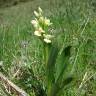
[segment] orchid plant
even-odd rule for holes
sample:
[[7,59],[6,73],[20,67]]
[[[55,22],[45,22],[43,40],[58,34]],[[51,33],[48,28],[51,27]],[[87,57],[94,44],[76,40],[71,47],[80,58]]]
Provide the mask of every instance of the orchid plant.
[[[71,46],[64,47],[62,51],[61,51],[59,46],[58,48],[57,42],[53,43],[54,36],[49,32],[49,29],[52,24],[50,20],[51,19],[47,19],[49,18],[43,16],[43,12],[41,8],[39,6],[38,11],[34,11],[35,19],[31,21],[31,22],[33,26],[35,31],[34,30],[34,35],[38,37],[41,41],[44,46],[43,49],[44,47],[44,51],[43,53],[44,59],[43,59],[45,64],[44,67],[45,65],[46,75],[46,85],[45,83],[46,92],[44,96],[58,96],[59,93],[59,96],[61,96],[62,90],[65,86],[69,84],[73,79],[74,78],[70,75],[64,77],[65,69],[66,71],[68,64],[69,66],[70,52]],[[58,61],[58,58],[60,62],[56,62]]]

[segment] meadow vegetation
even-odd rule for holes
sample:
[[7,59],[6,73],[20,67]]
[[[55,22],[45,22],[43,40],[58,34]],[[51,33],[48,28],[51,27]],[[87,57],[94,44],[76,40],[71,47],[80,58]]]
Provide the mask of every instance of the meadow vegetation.
[[[13,2],[11,7],[5,7],[5,5],[3,2],[2,4],[4,4],[2,8],[0,8],[0,72],[5,75],[8,79],[21,88],[29,95],[27,96],[47,96],[45,95],[52,96],[96,96],[96,1],[94,0],[39,0],[34,0],[24,3],[19,3],[14,6]],[[50,53],[48,60],[48,64],[51,65],[46,67],[50,68],[47,70],[45,67],[46,60],[44,58],[46,52],[43,50],[46,45],[44,47],[40,39],[37,38],[34,34],[34,27],[31,23],[31,21],[35,18],[34,14],[34,10],[38,10],[38,7],[41,7],[43,11],[44,16],[48,18],[49,18],[52,23],[51,27],[47,30],[53,35],[52,42],[52,44]],[[16,96],[16,94],[7,88],[5,87],[4,83],[1,79],[0,77],[0,96]],[[46,94],[51,90],[47,91],[52,87],[50,87],[53,83],[53,81],[55,82],[60,77],[60,80],[58,84],[51,88],[53,93],[49,94]],[[58,94],[53,95],[59,90],[57,86],[58,85],[63,86],[62,84],[67,85],[63,87],[62,87]],[[46,85],[46,69],[49,73],[47,75],[47,79],[49,82],[48,81]],[[0,3],[2,2],[3,0],[1,0]],[[46,86],[49,84],[50,86]],[[60,71],[63,70],[62,72]]]

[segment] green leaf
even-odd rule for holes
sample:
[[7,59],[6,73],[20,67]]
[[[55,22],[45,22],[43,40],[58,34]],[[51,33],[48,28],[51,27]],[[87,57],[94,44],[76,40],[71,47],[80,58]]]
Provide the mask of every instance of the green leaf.
[[63,88],[70,84],[73,80],[73,76],[67,76],[63,81],[62,83],[61,81],[61,85],[58,83],[54,83],[54,84],[51,89],[50,95],[48,96],[57,96],[60,91],[61,91],[61,94],[63,89]]
[[60,83],[57,91],[58,96],[60,96],[60,93],[61,95],[64,90],[62,89],[70,88],[68,86],[73,80],[74,79],[73,76],[70,75],[66,77],[61,83],[61,86]]
[[67,67],[69,64],[69,60],[71,52],[70,53],[71,46],[66,46],[68,47],[64,48],[59,57],[58,60],[59,61],[56,65],[56,82],[61,82],[62,78],[63,78],[63,74],[67,68]]
[[47,79],[48,81],[47,82],[49,86],[53,86],[52,85],[55,81],[54,75],[55,69],[56,60],[58,55],[59,50],[57,46],[55,45],[53,45],[51,49],[50,53],[47,64]]
[[68,85],[69,84],[73,81],[73,76],[69,76],[65,78],[62,83],[61,88],[61,89]]
[[[53,48],[54,50],[53,49],[50,55],[50,58],[48,64],[49,68],[48,66],[49,73],[48,71],[49,75],[48,76],[50,80],[48,81],[53,80],[55,79],[55,82],[53,82],[51,81],[52,84],[50,88],[49,95],[47,96],[56,96],[60,90],[62,86],[60,85],[62,85],[63,74],[68,65],[69,58],[70,56],[70,52],[71,46],[68,46],[65,48],[64,49],[59,56],[59,58],[58,55],[58,53],[59,49],[57,52],[57,47]],[[55,62],[56,64],[57,57],[59,61],[59,64],[58,62],[56,67],[58,67],[55,69]],[[54,74],[54,68],[55,70],[56,72],[57,80],[56,80],[56,76],[55,78],[53,72]],[[68,79],[66,79],[64,83],[63,81],[64,84],[67,84],[66,80],[70,80]],[[51,78],[53,78],[54,76],[54,79]]]

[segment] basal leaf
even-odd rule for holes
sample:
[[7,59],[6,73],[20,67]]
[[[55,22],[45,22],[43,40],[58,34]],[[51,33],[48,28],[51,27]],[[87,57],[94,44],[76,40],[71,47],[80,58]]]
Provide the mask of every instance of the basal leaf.
[[49,86],[51,82],[51,84],[54,83],[55,79],[54,77],[55,67],[56,61],[58,54],[59,50],[57,46],[56,45],[52,46],[48,60],[47,67],[47,79],[49,83]]
[[60,62],[57,62],[56,67],[56,82],[60,81],[62,79],[63,75],[64,72],[69,64],[69,60],[71,52],[70,54],[70,52],[71,46],[67,46],[67,47],[63,49],[63,50],[58,58],[58,61]]

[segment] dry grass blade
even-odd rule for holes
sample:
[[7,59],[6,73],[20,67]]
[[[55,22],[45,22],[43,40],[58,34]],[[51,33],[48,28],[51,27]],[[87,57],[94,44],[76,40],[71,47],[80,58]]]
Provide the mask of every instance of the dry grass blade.
[[10,91],[11,91],[17,94],[17,96],[28,96],[26,92],[17,86],[9,80],[8,81],[7,77],[5,77],[1,72],[0,75],[0,81],[1,81],[5,84],[3,85],[7,85],[5,86],[11,89]]

